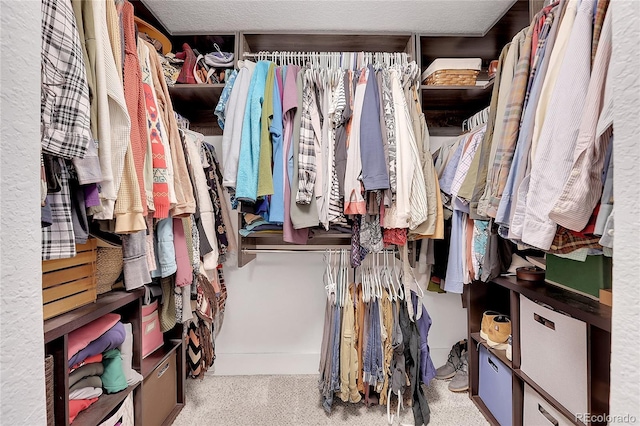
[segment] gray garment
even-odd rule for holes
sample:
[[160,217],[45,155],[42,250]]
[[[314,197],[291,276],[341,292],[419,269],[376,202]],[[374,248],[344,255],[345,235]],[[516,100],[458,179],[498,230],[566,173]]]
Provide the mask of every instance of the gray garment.
[[335,159],[335,167],[338,180],[340,197],[344,198],[344,183],[346,171],[347,153],[346,141],[348,136],[346,127],[352,116],[353,112],[351,108],[351,100],[352,96],[349,72],[345,72],[343,80],[345,93],[345,98],[346,104],[342,116],[341,124],[336,128],[335,135],[335,151],[334,155]]
[[148,267],[146,256],[146,231],[145,230],[131,234],[122,235],[123,258],[124,280],[126,290],[130,291],[140,287],[151,282],[151,278]]
[[334,392],[331,388],[331,377],[333,354],[333,348],[335,336],[333,332],[334,330],[334,318],[333,305],[331,301],[327,300],[325,311],[325,319],[323,337],[321,351],[319,389],[323,400],[322,404],[324,409],[327,413],[331,413]]
[[86,364],[78,368],[69,374],[69,387],[73,386],[81,380],[87,377],[96,376],[101,376],[104,372],[104,365],[100,362]]
[[72,161],[77,173],[79,184],[84,185],[94,183],[100,183],[103,179],[101,171],[100,162],[98,155],[98,143],[96,140],[92,140],[92,142],[87,145],[87,150],[84,158],[73,158]]
[[389,173],[389,143],[387,131],[387,127],[385,119],[385,111],[383,95],[383,88],[384,84],[383,79],[383,70],[376,70],[376,81],[378,90],[379,110],[379,117],[381,132],[384,153],[384,157],[386,166],[387,174]]
[[[298,194],[299,184],[299,180],[295,177],[298,176],[299,160],[298,162],[301,122],[301,116],[302,108],[297,108],[294,115],[292,144],[293,154],[293,178],[291,182],[291,194],[290,213],[291,221],[295,229],[299,229],[313,227],[318,225],[319,219],[315,196],[312,196],[310,203],[305,205],[296,203],[296,197],[294,194]],[[302,105],[303,83],[304,73],[302,69],[298,74],[296,79],[298,98],[298,105]]]
[[86,387],[84,388],[77,389],[73,391],[70,391],[69,396],[69,400],[91,399],[100,397],[103,393],[102,388],[94,387]]
[[102,388],[102,381],[100,376],[89,376],[77,381],[74,385],[69,387],[69,391],[71,392],[76,390],[90,387],[91,388]]
[[360,151],[362,166],[362,180],[366,191],[389,189],[389,178],[386,161],[380,124],[380,102],[377,82],[375,72],[371,64],[368,67],[369,75],[366,84],[362,108],[360,127],[360,143],[361,147]]
[[[408,371],[408,375],[410,380],[413,403],[414,424],[418,426],[428,424],[430,419],[430,410],[420,383],[420,340],[417,327],[415,323],[410,321],[408,312],[405,303],[401,308],[399,316],[401,329],[406,342],[404,354]],[[410,294],[405,297],[410,298]]]

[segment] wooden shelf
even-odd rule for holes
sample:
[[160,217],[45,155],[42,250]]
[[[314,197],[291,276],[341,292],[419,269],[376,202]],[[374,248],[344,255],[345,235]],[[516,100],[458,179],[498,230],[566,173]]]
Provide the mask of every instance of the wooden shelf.
[[408,47],[413,47],[413,37],[411,33],[399,34],[390,33],[386,34],[378,32],[369,34],[355,33],[336,34],[320,33],[281,32],[275,33],[262,32],[258,33],[243,33],[244,43],[240,44],[241,54],[245,51],[257,52],[262,51],[300,51],[304,52],[315,51],[325,51],[344,52],[348,51],[387,52],[401,52],[406,51]]
[[484,416],[490,424],[495,425],[499,425],[499,423],[491,412],[485,404],[479,395],[470,395],[471,400],[473,401],[479,410]]
[[176,339],[164,343],[166,344],[142,360],[142,364],[141,373],[144,379],[146,379],[167,357],[177,350],[178,350],[182,342]]
[[524,382],[530,386],[551,405],[568,419],[576,426],[585,426],[585,424],[575,418],[575,415],[568,410],[536,383],[520,369],[514,369],[512,372]]
[[50,342],[107,314],[137,300],[141,297],[143,290],[139,289],[131,292],[121,291],[114,291],[98,296],[97,300],[95,303],[84,306],[59,316],[44,321],[44,338],[45,344]]
[[216,106],[225,84],[221,83],[216,84],[176,84],[172,86],[169,86],[169,92],[174,103],[177,104],[191,105],[193,109],[215,109]]
[[168,426],[172,425],[174,421],[177,417],[180,412],[183,408],[185,404],[183,403],[178,403],[167,417],[163,423],[162,426]]
[[506,350],[500,350],[490,347],[486,341],[480,337],[480,332],[476,333],[471,333],[472,340],[473,340],[488,349],[488,351],[498,358],[501,361],[511,370],[513,370],[512,360],[511,362],[506,356]]
[[112,394],[104,394],[92,405],[85,410],[80,412],[72,424],[75,426],[94,426],[99,424],[132,392],[141,384],[140,383],[131,386],[120,392]]
[[441,111],[446,110],[461,111],[465,113],[469,116],[478,111],[488,106],[490,101],[493,84],[493,80],[482,86],[433,86],[425,85],[421,86],[422,90],[422,107],[424,111]]
[[611,307],[601,304],[597,301],[590,298],[553,285],[545,282],[534,282],[519,280],[515,277],[497,277],[492,282],[521,294],[532,300],[544,303],[575,318],[608,332],[611,332],[611,323],[612,311]]
[[190,120],[190,128],[205,135],[222,135],[222,130],[219,126],[214,112],[225,84],[221,83],[217,84],[178,84],[168,87],[174,110],[186,118]]
[[456,86],[434,85],[422,85],[419,87],[423,90],[474,90],[476,89],[485,90],[493,87],[494,83],[494,79],[482,82],[478,82],[482,84],[478,84],[471,86]]

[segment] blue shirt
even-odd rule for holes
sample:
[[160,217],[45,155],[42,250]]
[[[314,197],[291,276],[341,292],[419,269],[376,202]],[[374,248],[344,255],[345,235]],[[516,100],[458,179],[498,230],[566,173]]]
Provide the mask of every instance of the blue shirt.
[[271,197],[269,216],[269,222],[274,223],[284,223],[284,169],[283,146],[283,131],[282,102],[280,97],[279,82],[276,76],[273,86],[273,115],[270,128],[273,157],[273,186],[274,192]]

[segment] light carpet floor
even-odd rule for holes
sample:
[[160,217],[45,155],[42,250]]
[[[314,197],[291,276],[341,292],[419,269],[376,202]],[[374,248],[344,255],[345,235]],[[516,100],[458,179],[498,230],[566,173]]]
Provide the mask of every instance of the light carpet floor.
[[[368,408],[362,403],[355,404],[343,403],[338,398],[334,400],[332,415],[326,415],[322,407],[317,386],[317,376],[311,375],[279,376],[208,376],[201,380],[188,379],[186,390],[187,403],[173,424],[175,426],[211,425],[220,426],[247,426],[260,425],[269,426],[364,425],[387,425],[386,407],[378,406]],[[447,388],[448,382],[433,380],[431,385],[425,389],[431,412],[430,426],[462,426],[489,425],[469,398],[467,393],[452,393]],[[411,408],[404,408],[400,420],[394,418],[394,425],[414,425]],[[397,398],[392,398],[393,408]]]

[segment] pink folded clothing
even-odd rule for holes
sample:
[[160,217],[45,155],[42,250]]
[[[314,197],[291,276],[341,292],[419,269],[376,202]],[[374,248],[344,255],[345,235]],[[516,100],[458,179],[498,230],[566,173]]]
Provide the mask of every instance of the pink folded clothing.
[[114,326],[120,319],[120,315],[112,313],[109,313],[71,332],[68,336],[68,358],[69,360],[77,353],[88,346],[93,341],[99,338],[103,334]]
[[87,358],[83,361],[71,367],[69,372],[72,372],[77,369],[85,365],[95,363],[101,363],[102,361],[102,353],[99,353],[99,354],[91,356]]
[[80,412],[84,410],[97,401],[98,401],[98,398],[90,398],[92,399],[69,400],[69,421],[70,425],[73,422]]

